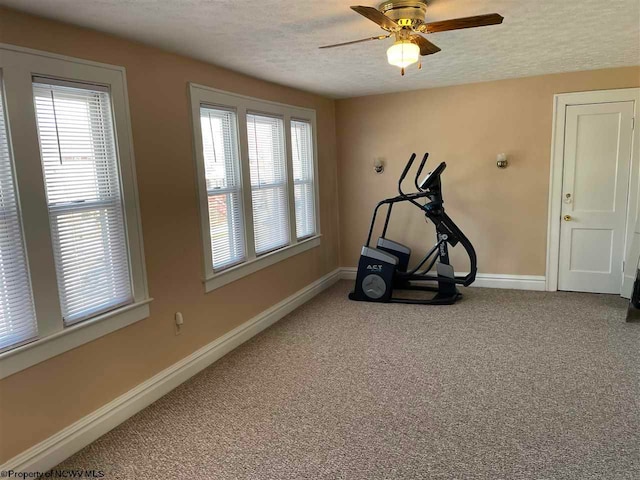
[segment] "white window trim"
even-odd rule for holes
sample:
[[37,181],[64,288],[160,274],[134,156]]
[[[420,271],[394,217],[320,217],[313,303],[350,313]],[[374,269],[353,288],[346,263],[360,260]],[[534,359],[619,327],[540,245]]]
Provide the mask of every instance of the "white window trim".
[[[201,224],[202,246],[204,255],[204,291],[209,292],[276,263],[320,245],[321,234],[320,225],[317,148],[316,137],[316,110],[268,101],[224,91],[190,82],[189,86],[193,139],[194,159],[196,166]],[[214,272],[210,244],[210,234],[204,161],[200,123],[200,105],[230,109],[235,111],[238,124],[238,134],[245,234],[246,258],[244,262],[218,272]],[[289,245],[268,253],[256,257],[253,227],[253,216],[251,196],[252,189],[249,174],[249,166],[246,118],[247,113],[263,114],[281,117],[284,122],[284,131],[287,168],[287,189],[289,204],[289,217],[290,241]],[[298,239],[296,233],[294,188],[291,147],[291,120],[303,120],[311,123],[314,161],[314,202],[316,231],[314,235]]]
[[[311,125],[312,131],[313,158],[312,160],[314,165],[313,178],[310,180],[305,179],[301,180],[293,180],[293,188],[295,194],[295,185],[312,185],[314,189],[314,209],[316,217],[316,229],[318,228],[319,208],[318,201],[319,197],[318,192],[317,169],[317,149],[315,133],[315,123]],[[315,234],[301,236],[297,236],[297,230],[296,235],[298,242],[302,242],[315,236]],[[305,119],[292,117],[291,120],[306,121]]]
[[312,237],[308,237],[291,245],[263,254],[256,258],[233,266],[219,272],[204,281],[206,290],[208,292],[244,277],[283,260],[287,258],[304,252],[320,245],[321,234],[318,234]]
[[[0,64],[6,101],[6,109],[24,231],[24,235],[38,325],[38,337],[33,341],[0,353],[0,379],[148,317],[151,299],[148,294],[131,129],[125,67],[109,65],[0,43]],[[36,76],[108,86],[111,96],[124,205],[126,232],[133,290],[133,303],[107,312],[80,323],[64,327],[60,308],[44,184],[32,91],[32,79]]]

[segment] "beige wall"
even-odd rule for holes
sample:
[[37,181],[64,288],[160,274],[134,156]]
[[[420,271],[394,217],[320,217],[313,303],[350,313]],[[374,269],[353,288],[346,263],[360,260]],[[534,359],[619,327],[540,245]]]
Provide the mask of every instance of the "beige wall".
[[[24,46],[126,67],[150,296],[155,299],[151,305],[151,317],[0,381],[0,464],[8,459],[96,409],[260,312],[334,269],[338,266],[337,198],[334,104],[331,100],[261,81],[193,60],[99,33],[6,10],[0,9],[0,42]],[[204,293],[202,282],[202,258],[187,90],[188,81],[257,97],[317,109],[322,245],[208,294]],[[182,311],[186,322],[181,336],[174,336],[173,320],[175,311]]]
[[[411,153],[416,151],[420,160],[425,150],[431,153],[428,165],[433,166],[442,161],[448,163],[443,178],[446,210],[471,240],[477,251],[480,272],[491,273],[545,275],[548,190],[553,100],[555,93],[634,87],[640,86],[640,67],[623,68],[542,76],[340,100],[336,102],[336,118],[338,142],[341,250],[341,266],[356,266],[360,249],[366,239],[371,213],[378,200],[395,194],[399,175]],[[424,252],[435,242],[433,229],[427,226],[416,207],[398,209],[387,236]],[[375,157],[384,157],[387,163],[386,171],[379,176],[373,172],[373,162]],[[457,251],[452,260],[458,271],[468,271],[468,261]],[[508,153],[510,165],[503,171],[496,167],[496,155],[501,152]]]

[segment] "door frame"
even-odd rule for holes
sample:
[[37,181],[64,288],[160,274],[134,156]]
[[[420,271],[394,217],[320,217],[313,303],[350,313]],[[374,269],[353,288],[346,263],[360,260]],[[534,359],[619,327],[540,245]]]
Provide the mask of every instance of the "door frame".
[[[553,118],[550,165],[546,264],[545,287],[547,291],[558,291],[561,216],[562,200],[561,202],[564,162],[564,148],[566,113],[566,106],[577,105],[634,101],[634,122],[638,123],[640,103],[640,88],[621,89],[555,94],[553,101]],[[639,210],[638,206],[640,181],[640,126],[635,126],[632,138],[631,155],[628,197],[627,204],[627,216],[625,236],[625,263],[627,263],[629,252],[638,220]],[[629,279],[624,275],[622,292],[629,288]]]

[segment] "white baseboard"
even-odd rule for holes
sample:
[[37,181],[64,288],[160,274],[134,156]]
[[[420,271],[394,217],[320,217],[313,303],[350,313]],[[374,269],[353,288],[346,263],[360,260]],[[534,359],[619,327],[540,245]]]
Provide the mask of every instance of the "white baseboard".
[[[470,286],[475,287],[494,288],[542,291],[545,290],[545,276],[520,275],[500,274],[495,274],[477,273],[475,282]],[[357,268],[353,267],[344,267],[340,269],[340,275],[342,279],[355,280],[356,276]],[[459,275],[464,275],[464,273],[456,273]]]
[[337,269],[328,274],[254,317],[226,334],[198,350],[95,411],[36,445],[16,456],[0,466],[0,471],[31,472],[46,472],[58,464],[158,399],[241,344],[248,340],[341,279],[340,270]]
[[521,275],[499,274],[488,274],[480,273],[476,275],[476,281],[470,286],[475,287],[494,288],[523,290],[542,291],[546,291],[545,276]]

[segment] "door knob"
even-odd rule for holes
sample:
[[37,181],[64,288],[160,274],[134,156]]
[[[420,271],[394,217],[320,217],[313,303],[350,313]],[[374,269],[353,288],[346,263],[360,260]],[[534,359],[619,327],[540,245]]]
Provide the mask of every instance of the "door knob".
[[563,219],[566,221],[571,221],[572,219],[573,218],[569,215],[564,215]]

